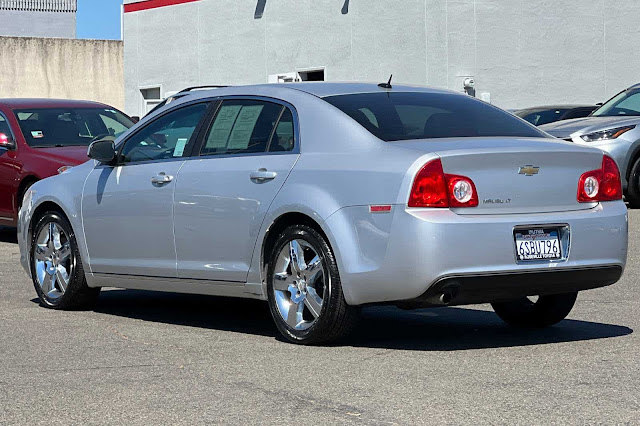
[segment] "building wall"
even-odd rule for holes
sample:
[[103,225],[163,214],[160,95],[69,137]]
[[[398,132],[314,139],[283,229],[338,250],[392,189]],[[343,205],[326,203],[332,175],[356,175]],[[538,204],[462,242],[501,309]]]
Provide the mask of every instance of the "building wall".
[[[133,114],[142,113],[142,87],[161,86],[163,94],[196,84],[241,84],[266,82],[269,75],[325,66],[325,79],[336,81],[345,80],[384,81],[393,73],[395,82],[429,85],[461,91],[465,77],[475,78],[477,94],[504,108],[516,108],[552,103],[600,103],[629,85],[640,81],[640,56],[634,54],[636,41],[640,38],[640,27],[634,21],[640,14],[639,0],[526,0],[392,0],[380,1],[358,0],[200,0],[188,3],[124,13],[126,110]],[[261,18],[254,16],[261,3],[266,4]]]
[[76,22],[77,0],[0,0],[0,36],[39,37],[76,38]]
[[79,99],[99,101],[124,110],[123,45],[121,41],[103,40],[78,40],[45,38],[0,37],[0,94],[3,98],[20,97],[33,97]]

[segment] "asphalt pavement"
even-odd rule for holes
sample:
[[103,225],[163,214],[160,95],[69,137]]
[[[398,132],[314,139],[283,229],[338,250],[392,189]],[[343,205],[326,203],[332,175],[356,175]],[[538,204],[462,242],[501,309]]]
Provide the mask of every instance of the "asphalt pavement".
[[96,310],[69,312],[47,310],[38,305],[32,284],[20,266],[14,229],[0,229],[0,424],[308,424],[459,424],[640,423],[640,211],[630,211],[630,240],[628,266],[621,281],[610,287],[581,293],[569,319],[545,330],[517,330],[504,325],[486,305],[404,311],[391,307],[365,308],[360,326],[349,340],[332,347],[301,347],[281,341],[264,302],[233,299],[124,290],[103,290]]

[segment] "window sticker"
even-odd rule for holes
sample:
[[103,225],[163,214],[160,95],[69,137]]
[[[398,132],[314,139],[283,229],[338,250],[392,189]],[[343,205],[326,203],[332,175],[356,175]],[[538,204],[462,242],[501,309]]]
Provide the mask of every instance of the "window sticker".
[[42,131],[31,131],[31,134],[34,139],[44,138],[44,135]]
[[206,146],[207,149],[222,149],[226,148],[228,139],[234,124],[243,106],[238,105],[223,105],[218,113],[210,133]]
[[184,153],[185,148],[188,141],[188,139],[186,138],[178,138],[176,144],[173,154],[173,157],[182,157]]
[[255,126],[264,106],[265,105],[253,105],[251,106],[244,106],[239,114],[230,136],[229,138],[228,147],[229,150],[240,150],[247,149],[249,145],[251,136],[253,133]]

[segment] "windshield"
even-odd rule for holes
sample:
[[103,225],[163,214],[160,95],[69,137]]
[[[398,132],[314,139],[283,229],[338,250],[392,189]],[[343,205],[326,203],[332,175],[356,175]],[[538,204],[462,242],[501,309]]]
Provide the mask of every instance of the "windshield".
[[592,116],[640,116],[640,89],[634,89],[632,90],[627,90],[620,93],[608,101],[598,109],[592,113]]
[[468,96],[441,93],[405,92],[387,93],[370,93],[343,95],[325,97],[324,100],[340,109],[377,137],[386,141],[435,138],[497,136],[520,137],[547,137],[544,133],[507,112]]
[[126,115],[114,109],[106,108],[44,108],[40,109],[16,110],[15,113],[20,127],[28,145],[38,148],[43,147],[88,146],[93,140],[107,136],[118,137],[134,124]]
[[544,109],[526,110],[518,111],[514,114],[534,125],[538,126],[549,123],[553,122],[558,121],[563,118],[565,114],[569,111],[569,108],[560,108],[556,109]]

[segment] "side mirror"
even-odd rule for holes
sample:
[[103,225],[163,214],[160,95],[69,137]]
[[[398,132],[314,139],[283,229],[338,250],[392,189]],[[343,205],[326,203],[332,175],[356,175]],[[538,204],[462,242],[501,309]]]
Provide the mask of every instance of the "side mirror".
[[4,133],[0,133],[0,148],[4,148],[8,150],[15,150],[16,148],[16,144],[12,137],[11,136]]
[[134,124],[139,122],[140,121],[140,117],[138,116],[131,116],[130,118],[131,120]]
[[109,137],[92,142],[89,146],[87,154],[89,158],[96,160],[102,163],[111,163],[115,159],[116,155],[115,145],[113,137]]

